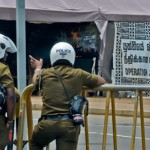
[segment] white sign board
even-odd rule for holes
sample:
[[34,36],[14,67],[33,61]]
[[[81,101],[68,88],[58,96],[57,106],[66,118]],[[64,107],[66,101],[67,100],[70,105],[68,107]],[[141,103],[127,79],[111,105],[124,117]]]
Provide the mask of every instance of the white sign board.
[[122,58],[123,76],[123,77],[134,78],[146,78],[150,79],[150,41],[148,40],[136,40],[122,39],[121,42]]
[[139,84],[150,84],[150,22],[115,22],[115,35],[113,53],[113,62],[112,79],[112,83],[114,84],[121,85],[126,84],[130,85],[134,84],[138,85]]

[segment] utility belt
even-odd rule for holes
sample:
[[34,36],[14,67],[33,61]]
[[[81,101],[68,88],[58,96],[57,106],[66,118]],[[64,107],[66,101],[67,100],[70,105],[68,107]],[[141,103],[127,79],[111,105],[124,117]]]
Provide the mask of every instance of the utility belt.
[[62,114],[58,115],[54,115],[46,116],[41,116],[38,121],[45,120],[67,120],[72,119],[72,116],[68,114]]

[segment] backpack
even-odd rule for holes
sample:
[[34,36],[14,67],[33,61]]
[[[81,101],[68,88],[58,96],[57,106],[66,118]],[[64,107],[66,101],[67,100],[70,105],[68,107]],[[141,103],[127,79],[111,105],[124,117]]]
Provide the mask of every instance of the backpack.
[[1,83],[0,84],[0,113],[2,113],[4,108],[5,100],[6,91]]

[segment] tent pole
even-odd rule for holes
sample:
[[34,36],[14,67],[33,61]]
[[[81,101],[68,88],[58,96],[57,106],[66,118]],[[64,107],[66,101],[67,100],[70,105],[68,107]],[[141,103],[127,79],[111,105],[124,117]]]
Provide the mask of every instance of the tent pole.
[[26,86],[26,78],[27,80],[26,75],[26,34],[25,30],[26,32],[25,25],[25,0],[16,0],[16,35],[17,47],[18,51],[17,54],[17,84],[19,92],[22,92],[23,90]]

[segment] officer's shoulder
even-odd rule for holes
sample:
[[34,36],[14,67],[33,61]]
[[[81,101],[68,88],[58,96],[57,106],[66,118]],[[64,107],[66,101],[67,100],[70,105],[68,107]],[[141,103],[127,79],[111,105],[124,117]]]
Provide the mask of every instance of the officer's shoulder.
[[6,63],[2,62],[0,62],[0,67],[6,69],[4,68],[8,68],[8,65]]
[[80,68],[73,68],[73,71],[79,73],[83,73],[85,71]]

